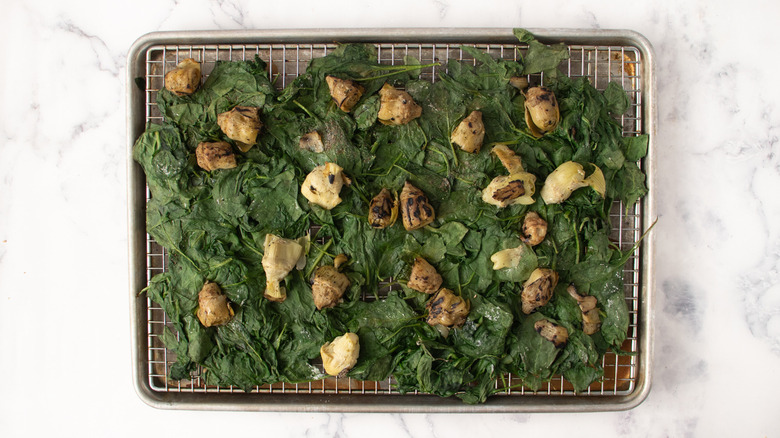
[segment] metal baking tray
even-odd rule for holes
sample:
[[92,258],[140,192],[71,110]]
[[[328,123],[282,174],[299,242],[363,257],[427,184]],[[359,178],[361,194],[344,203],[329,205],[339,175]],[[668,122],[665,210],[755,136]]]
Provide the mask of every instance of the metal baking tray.
[[[257,55],[269,64],[269,74],[281,88],[305,70],[311,59],[325,55],[339,43],[360,42],[376,44],[381,63],[401,62],[406,54],[415,56],[424,64],[439,60],[442,66],[423,69],[422,78],[433,80],[449,58],[468,59],[460,47],[470,44],[499,57],[516,59],[519,45],[510,28],[432,29],[336,29],[169,32],[150,33],[137,40],[129,51],[127,75],[127,112],[128,210],[133,377],[137,393],[144,402],[156,408],[261,411],[387,412],[552,412],[625,410],[642,403],[650,389],[653,348],[653,235],[646,237],[624,268],[626,298],[630,314],[630,328],[623,348],[632,355],[607,354],[604,358],[604,379],[591,385],[587,391],[575,394],[563,377],[557,377],[535,392],[522,387],[514,376],[507,376],[504,389],[480,405],[467,405],[458,400],[423,394],[400,394],[393,389],[392,381],[368,382],[334,378],[300,384],[277,384],[258,387],[247,393],[238,388],[206,386],[196,374],[186,381],[171,381],[167,379],[169,365],[176,361],[174,352],[166,350],[159,337],[168,322],[164,312],[141,292],[152,276],[166,269],[167,256],[163,248],[150,239],[145,230],[145,205],[148,195],[142,168],[132,160],[132,146],[147,124],[163,120],[155,104],[157,91],[163,87],[163,75],[185,57],[201,61],[204,76],[209,74],[216,61],[252,59]],[[631,108],[621,119],[624,136],[650,134],[649,153],[640,165],[648,176],[649,194],[630,212],[617,202],[612,208],[613,238],[623,249],[630,249],[656,217],[654,202],[654,153],[656,114],[653,50],[649,42],[635,31],[615,30],[530,29],[542,43],[566,43],[571,57],[559,67],[571,77],[586,77],[601,90],[611,81],[620,81],[631,97]],[[530,79],[544,84],[544,76],[536,75]]]

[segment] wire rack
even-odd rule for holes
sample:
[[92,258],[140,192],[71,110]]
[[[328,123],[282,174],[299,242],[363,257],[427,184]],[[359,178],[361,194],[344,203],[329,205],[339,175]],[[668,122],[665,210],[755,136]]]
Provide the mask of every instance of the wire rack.
[[[218,61],[252,60],[256,55],[268,64],[270,78],[280,90],[305,70],[310,60],[326,55],[337,46],[333,44],[233,44],[229,45],[154,45],[146,52],[145,69],[145,122],[158,124],[164,119],[156,106],[157,92],[163,88],[164,75],[183,59],[192,58],[201,63],[202,73],[207,78]],[[627,337],[621,348],[630,355],[606,354],[603,359],[604,378],[592,384],[586,391],[575,394],[570,383],[561,376],[557,376],[537,390],[528,390],[516,376],[508,375],[496,382],[497,396],[527,396],[572,395],[584,396],[629,395],[635,390],[638,380],[640,318],[647,316],[640,314],[641,263],[639,251],[635,250],[623,269],[626,300],[629,311],[629,327]],[[642,134],[642,65],[641,52],[632,46],[605,46],[569,45],[569,60],[561,64],[560,69],[570,77],[586,77],[597,89],[602,90],[612,81],[620,83],[631,98],[630,108],[620,119],[625,137]],[[244,392],[239,388],[206,385],[198,370],[191,374],[190,379],[175,381],[168,379],[170,366],[177,361],[175,353],[164,346],[161,337],[166,328],[176,333],[164,311],[147,297],[147,359],[149,385],[154,391],[165,392],[221,393]],[[380,62],[389,65],[402,64],[405,56],[413,56],[424,64],[438,62],[442,65],[422,68],[421,79],[435,81],[451,59],[475,62],[461,47],[472,46],[504,59],[518,59],[518,50],[524,46],[512,44],[383,44],[375,44]],[[378,382],[333,377],[321,380],[298,384],[280,383],[255,387],[251,392],[289,394],[398,394],[393,385],[393,378]],[[611,240],[623,250],[631,249],[641,236],[642,206],[638,203],[630,212],[617,200],[611,208],[610,216],[612,227]],[[146,254],[148,280],[167,269],[168,259],[165,249],[147,235]],[[544,74],[528,76],[530,84],[545,84]],[[372,293],[363,299],[375,299]],[[383,290],[385,296],[390,287]]]

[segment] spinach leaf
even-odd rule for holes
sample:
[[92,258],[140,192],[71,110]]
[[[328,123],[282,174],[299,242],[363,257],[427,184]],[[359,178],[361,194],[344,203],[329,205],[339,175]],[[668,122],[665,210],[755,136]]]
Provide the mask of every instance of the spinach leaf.
[[646,135],[640,135],[635,137],[627,137],[623,138],[623,144],[625,145],[624,152],[626,159],[630,161],[637,161],[645,157],[647,153],[649,137]]
[[545,339],[537,333],[534,327],[534,323],[545,317],[540,313],[534,313],[524,318],[516,332],[516,344],[512,346],[516,351],[516,357],[520,360],[520,364],[515,364],[520,371],[520,375],[524,375],[524,383],[533,389],[537,389],[542,381],[549,380],[552,376],[552,372],[551,368],[560,351],[553,343]]
[[620,115],[626,112],[626,111],[630,106],[630,99],[623,87],[618,82],[610,81],[603,92],[606,102],[608,111],[616,115]]
[[153,196],[161,201],[166,201],[174,199],[187,200],[191,198],[188,188],[188,174],[191,168],[189,153],[183,144],[178,130],[170,125],[163,125],[151,124],[135,143],[133,150],[133,157],[143,168],[146,175],[147,184]]
[[524,66],[523,70],[523,74],[532,74],[551,70],[557,68],[562,61],[569,58],[568,50],[564,44],[560,43],[556,45],[549,46],[539,42],[535,38],[531,33],[523,29],[515,29],[514,33],[520,42],[528,44],[528,49],[523,61]]
[[221,131],[217,123],[218,114],[228,111],[236,106],[250,106],[264,109],[269,100],[276,94],[268,78],[265,63],[257,56],[254,61],[218,62],[203,85],[194,94],[187,96],[177,96],[166,89],[160,90],[157,97],[158,107],[168,123],[173,124],[182,132],[184,142],[190,150],[194,150],[199,142],[222,140],[232,142]]
[[488,298],[484,298],[476,294],[470,301],[471,307],[468,317],[463,327],[452,332],[452,341],[457,351],[469,357],[478,358],[488,356],[500,357],[504,351],[505,339],[512,325],[513,317],[511,312],[506,305],[497,303]]

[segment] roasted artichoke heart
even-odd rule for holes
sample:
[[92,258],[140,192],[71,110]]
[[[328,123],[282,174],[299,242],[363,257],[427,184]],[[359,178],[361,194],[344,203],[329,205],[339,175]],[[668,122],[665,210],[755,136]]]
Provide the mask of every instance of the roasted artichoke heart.
[[421,115],[422,109],[407,92],[399,90],[386,83],[379,92],[380,98],[380,108],[378,114],[378,120],[382,123],[388,125],[401,125],[407,123]]
[[312,287],[313,298],[315,306],[319,309],[334,307],[340,300],[350,283],[346,275],[340,272],[336,266],[321,266],[315,272]]
[[493,270],[498,270],[506,268],[514,268],[518,266],[522,258],[528,254],[534,252],[524,244],[520,244],[518,247],[503,249],[491,255],[491,260],[493,263]]
[[496,177],[491,182],[483,191],[482,196],[483,201],[501,208],[514,204],[529,205],[534,203],[533,196],[535,192],[535,183],[536,179],[535,175],[525,172],[523,167],[521,158],[513,151],[503,144],[498,144],[491,150],[499,159],[510,174]]
[[546,133],[553,131],[557,126],[560,120],[560,113],[556,97],[552,91],[543,87],[532,87],[527,90],[525,97],[525,121],[532,135],[537,138],[541,137]]
[[397,219],[399,207],[398,196],[393,197],[388,189],[383,188],[378,195],[372,199],[369,206],[368,221],[371,227],[379,229],[385,228],[393,225]]
[[523,314],[529,314],[539,307],[545,305],[552,297],[554,289],[558,281],[558,274],[550,269],[538,268],[532,272],[530,277],[524,282],[521,294],[521,306]]
[[196,149],[196,156],[197,164],[206,171],[235,168],[237,166],[235,154],[230,144],[226,142],[200,142]]
[[320,153],[324,151],[324,144],[322,140],[321,135],[316,131],[312,131],[301,136],[299,143],[299,147],[313,152]]
[[568,285],[567,290],[568,294],[577,301],[582,313],[583,325],[583,332],[586,334],[591,335],[597,332],[600,328],[601,324],[599,312],[597,308],[597,299],[593,296],[583,296],[579,295],[574,285]]
[[188,58],[178,63],[177,68],[166,73],[164,82],[166,89],[179,96],[189,95],[195,92],[199,87],[201,79],[201,71],[200,64],[192,58]]
[[469,302],[458,296],[448,289],[442,288],[432,296],[432,298],[426,303],[426,307],[428,314],[426,321],[431,326],[441,325],[447,327],[458,327],[464,324],[470,309]]
[[451,138],[451,142],[458,145],[463,150],[470,153],[478,153],[484,141],[485,129],[482,119],[482,113],[479,111],[472,111],[467,117],[462,120],[452,133]]
[[533,196],[535,192],[535,183],[536,177],[532,174],[525,172],[521,172],[510,175],[504,175],[496,177],[483,191],[482,196],[483,201],[501,208],[514,204],[529,205],[534,203]]
[[534,323],[535,330],[545,339],[553,343],[556,348],[562,348],[566,345],[569,335],[568,330],[564,327],[554,323],[547,319],[540,319]]
[[322,362],[326,373],[332,376],[338,376],[343,377],[357,362],[360,350],[359,339],[355,333],[346,333],[323,345],[320,350]]
[[562,163],[551,173],[547,177],[541,191],[542,198],[546,204],[557,204],[562,202],[569,198],[575,189],[590,186],[603,197],[605,194],[606,186],[605,179],[601,170],[597,166],[593,165],[594,169],[593,173],[585,179],[585,170],[582,165],[572,161]]
[[353,81],[337,78],[333,76],[327,76],[326,81],[330,91],[331,96],[339,108],[345,112],[350,112],[360,99],[365,91],[365,88]]
[[415,230],[423,227],[434,221],[435,217],[435,212],[424,193],[419,189],[411,184],[407,181],[405,184],[400,197],[403,225],[407,231]]
[[351,181],[343,173],[341,167],[334,163],[327,163],[313,169],[307,176],[302,184],[301,191],[304,197],[312,203],[328,210],[332,209],[342,201],[339,194],[344,184],[350,185]]
[[441,275],[437,272],[435,268],[422,257],[417,257],[414,262],[407,286],[410,288],[426,294],[431,294],[438,291],[443,281]]
[[306,259],[305,255],[308,250],[308,244],[309,240],[308,236],[300,238],[296,240],[286,239],[280,237],[272,234],[267,234],[265,238],[264,247],[264,254],[262,258],[262,264],[266,277],[266,289],[264,295],[268,300],[280,302],[286,300],[286,289],[280,285],[281,281],[286,277],[293,268],[300,270],[304,268],[306,263]]
[[223,133],[236,142],[239,149],[243,152],[247,152],[256,142],[259,132],[263,125],[259,116],[260,109],[255,107],[237,106],[229,111],[219,114],[217,118],[217,122]]
[[543,241],[546,235],[547,227],[548,226],[547,222],[543,219],[535,212],[530,212],[526,214],[522,227],[522,231],[523,235],[521,239],[523,242],[531,246],[537,245]]
[[234,312],[227,298],[222,292],[221,288],[214,282],[206,281],[198,295],[198,305],[197,316],[202,325],[206,327],[218,326],[226,324],[233,318]]

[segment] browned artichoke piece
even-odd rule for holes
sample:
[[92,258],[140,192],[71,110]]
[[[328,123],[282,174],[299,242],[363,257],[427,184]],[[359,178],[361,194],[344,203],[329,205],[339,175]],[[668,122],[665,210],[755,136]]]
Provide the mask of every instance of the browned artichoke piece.
[[198,165],[205,170],[210,171],[220,169],[226,169],[233,168],[237,166],[235,155],[230,144],[226,142],[201,142],[196,149],[196,157]]
[[439,290],[443,281],[441,276],[432,265],[430,265],[423,257],[417,257],[414,262],[407,286],[410,288],[426,294],[431,294]]
[[582,313],[583,323],[583,332],[586,334],[591,335],[597,332],[600,328],[601,324],[599,312],[597,308],[597,299],[593,296],[580,296],[573,285],[569,285],[567,288],[567,292],[577,301]]
[[404,91],[398,90],[386,83],[379,92],[380,96],[380,108],[378,114],[378,120],[382,123],[388,125],[400,125],[405,124],[416,118],[421,117],[422,109],[413,99],[410,94]]
[[313,152],[320,153],[324,151],[324,144],[322,140],[321,135],[316,131],[312,131],[301,136],[299,143],[299,147]]
[[327,76],[326,79],[330,92],[331,96],[340,109],[345,112],[350,112],[360,99],[365,91],[365,88],[353,81],[337,78],[333,76]]
[[260,109],[256,107],[237,106],[229,111],[219,114],[217,118],[217,122],[221,130],[229,138],[237,142],[239,148],[242,152],[246,152],[256,143],[259,132],[263,125],[260,119]]
[[397,219],[399,206],[397,193],[395,196],[391,195],[390,191],[385,188],[383,188],[378,195],[371,200],[369,207],[368,221],[370,226],[378,229],[382,229],[393,225]]
[[546,133],[554,130],[557,126],[560,120],[560,113],[556,98],[552,91],[543,87],[530,87],[526,93],[525,104],[525,120],[533,136],[537,137],[541,137]]
[[534,204],[533,196],[535,192],[534,182],[536,177],[532,174],[524,172],[520,172],[512,175],[502,175],[495,178],[490,183],[482,192],[482,198],[484,202],[502,208],[507,206],[516,204],[527,205]]
[[523,236],[521,239],[523,242],[531,246],[535,246],[542,242],[546,235],[547,227],[548,226],[547,222],[543,219],[535,212],[528,212],[525,217],[522,227]]
[[521,305],[523,314],[529,314],[538,308],[546,304],[552,297],[555,286],[557,285],[558,277],[557,273],[550,269],[540,268],[536,268],[528,279],[523,285],[521,296]]
[[534,325],[535,330],[545,339],[553,343],[556,348],[562,348],[566,345],[568,338],[568,330],[564,327],[554,323],[547,319],[542,319],[535,322]]
[[342,265],[348,261],[348,259],[346,255],[342,253],[341,253],[334,258],[334,268],[339,269],[341,265]]
[[515,76],[517,77],[511,77],[509,80],[510,85],[516,88],[517,89],[522,90],[528,87],[529,83],[527,78],[523,77],[519,77]]
[[431,326],[441,325],[447,327],[459,327],[464,323],[468,315],[470,308],[469,302],[456,295],[450,289],[442,288],[426,303],[426,307],[428,314],[426,321]]
[[485,132],[485,128],[482,119],[482,113],[479,111],[472,111],[469,115],[460,122],[451,135],[451,142],[458,145],[464,152],[474,153],[479,152],[484,140]]
[[201,78],[201,71],[200,64],[192,58],[187,58],[179,63],[176,69],[169,71],[165,76],[165,88],[179,96],[189,95],[195,92],[199,87]]
[[227,324],[233,317],[234,313],[226,296],[222,293],[221,289],[216,283],[207,281],[202,288],[198,295],[198,305],[197,316],[202,325],[206,327],[217,326]]
[[523,180],[518,179],[508,181],[507,184],[495,190],[492,195],[493,199],[501,203],[506,203],[525,195],[525,185]]
[[491,151],[491,152],[495,154],[510,174],[516,174],[514,173],[524,172],[524,169],[521,157],[517,154],[505,144],[496,144]]
[[334,307],[340,300],[350,283],[346,275],[339,272],[337,268],[333,266],[323,266],[316,269],[312,289],[314,302],[317,309],[322,309],[328,307]]
[[415,230],[423,227],[434,221],[435,217],[435,212],[424,193],[407,181],[405,184],[400,197],[402,217],[402,221],[404,226],[407,231]]
[[337,164],[328,162],[323,165],[315,167],[306,177],[301,187],[301,194],[310,202],[328,210],[332,209],[342,201],[339,195],[341,190],[344,185],[349,185],[352,181],[343,173],[343,169]]

